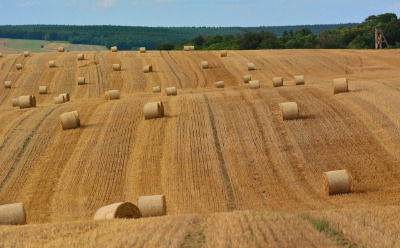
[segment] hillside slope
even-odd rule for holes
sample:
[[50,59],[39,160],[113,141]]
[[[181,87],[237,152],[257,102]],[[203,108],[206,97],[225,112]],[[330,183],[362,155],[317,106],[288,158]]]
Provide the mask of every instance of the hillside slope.
[[[149,52],[143,55],[136,52],[87,52],[85,61],[76,61],[76,53],[44,53],[25,58],[21,55],[7,55],[0,59],[0,82],[12,80],[13,89],[0,88],[0,203],[21,202],[25,203],[29,224],[54,222],[90,220],[97,208],[106,204],[125,200],[135,202],[140,195],[162,194],[166,196],[168,215],[195,214],[206,214],[236,210],[277,210],[296,211],[367,208],[400,204],[400,128],[400,84],[398,70],[400,51],[282,50],[278,51],[232,51],[227,58],[220,58],[218,52]],[[353,175],[354,193],[329,197],[324,194],[321,174],[327,170],[346,169]],[[165,103],[166,118],[145,121],[142,112],[144,103],[161,99]],[[77,109],[81,116],[82,128],[64,131],[60,128],[59,113]],[[282,122],[277,104],[286,101],[297,101],[302,116],[298,120]],[[21,110],[10,106],[12,97],[35,93],[38,104],[38,108]],[[348,77],[350,81],[350,93],[332,95],[331,80],[338,77]],[[151,87],[156,85],[179,87],[178,97],[151,93]],[[261,90],[251,90],[240,80],[246,73],[261,81]],[[121,101],[103,101],[103,92],[109,89],[121,89]],[[71,102],[60,105],[53,104],[53,97],[64,92],[71,93]],[[272,76],[283,76],[287,80],[283,88],[272,88],[271,80]],[[304,74],[307,81],[306,86],[293,86],[292,75]],[[50,95],[38,95],[38,85],[49,85]],[[215,89],[213,85],[216,80],[225,80],[226,89]],[[152,63],[154,73],[144,74],[141,66]],[[212,68],[202,71],[199,63],[208,59]],[[88,85],[78,86],[75,79],[85,75]],[[254,62],[258,70],[247,73],[247,62]],[[123,70],[119,72],[112,71],[112,63],[121,63]],[[50,69],[47,65],[48,60],[55,60],[58,66]],[[15,63],[23,63],[23,71],[16,71]]]

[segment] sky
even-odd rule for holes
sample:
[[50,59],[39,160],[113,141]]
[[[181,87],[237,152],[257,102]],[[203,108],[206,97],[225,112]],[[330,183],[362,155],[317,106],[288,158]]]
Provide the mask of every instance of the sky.
[[104,25],[149,26],[273,26],[311,24],[330,24],[356,22],[360,22],[370,15],[375,15],[389,12],[399,14],[400,10],[400,0],[277,0],[0,0],[0,25],[9,24],[59,24],[82,25]]

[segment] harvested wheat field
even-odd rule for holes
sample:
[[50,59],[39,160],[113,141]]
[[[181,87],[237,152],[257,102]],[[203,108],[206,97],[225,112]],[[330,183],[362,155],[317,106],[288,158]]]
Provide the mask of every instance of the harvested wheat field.
[[[4,55],[0,60],[0,83],[12,80],[12,89],[0,87],[0,204],[22,202],[25,206],[27,226],[0,226],[0,246],[61,247],[331,247],[342,247],[342,243],[364,247],[400,247],[398,218],[400,199],[400,50],[375,51],[367,50],[277,50],[273,51],[229,51],[229,57],[221,57],[219,51],[149,51],[145,53],[118,51],[84,52],[85,60],[77,60],[77,53],[33,53],[28,58],[21,55]],[[127,201],[137,204],[138,196],[165,195],[167,216],[126,220],[92,221],[94,214],[101,206]],[[347,169],[351,177],[351,193],[328,196],[324,188],[323,172]],[[59,117],[63,112],[79,111],[80,128],[62,130]],[[163,101],[164,117],[146,120],[143,113],[145,103]],[[293,120],[283,120],[279,103],[297,102],[299,117]],[[36,95],[36,108],[21,109],[12,107],[12,99],[26,95]],[[348,78],[348,92],[333,95],[332,81],[338,78]],[[120,90],[120,99],[110,101],[104,100],[104,93],[110,90]],[[251,75],[251,80],[259,80],[260,88],[250,89],[243,81],[244,75]],[[54,105],[54,97],[69,92],[71,101]],[[271,80],[275,77],[283,77],[283,87],[274,88]],[[169,87],[178,87],[177,96],[168,96],[164,90]],[[306,85],[296,85],[296,75],[304,75]],[[143,73],[143,66],[152,64],[152,73]],[[38,86],[47,86],[47,94],[39,94]],[[201,61],[208,61],[209,67],[205,70],[200,67]],[[49,60],[55,60],[58,67],[48,68]],[[84,76],[86,84],[78,85],[76,79]],[[224,88],[215,88],[216,81],[224,81]],[[121,64],[121,71],[114,71],[112,64]],[[161,93],[152,93],[154,86],[161,86]],[[248,71],[248,62],[254,63],[255,70]],[[23,70],[16,70],[15,64],[22,64]]]

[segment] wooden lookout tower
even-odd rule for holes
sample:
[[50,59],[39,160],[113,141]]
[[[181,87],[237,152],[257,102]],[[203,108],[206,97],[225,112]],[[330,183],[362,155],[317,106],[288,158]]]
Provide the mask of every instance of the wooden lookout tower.
[[383,49],[383,48],[385,44],[386,48],[389,48],[389,45],[386,38],[382,30],[383,29],[377,28],[375,30],[375,49]]

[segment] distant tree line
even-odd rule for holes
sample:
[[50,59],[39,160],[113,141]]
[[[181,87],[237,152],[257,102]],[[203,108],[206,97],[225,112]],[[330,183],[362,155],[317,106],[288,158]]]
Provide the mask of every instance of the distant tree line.
[[203,50],[238,49],[338,49],[369,49],[374,48],[375,34],[375,28],[381,28],[383,31],[389,43],[392,48],[400,48],[400,21],[395,14],[388,13],[386,14],[369,16],[361,24],[355,25],[344,25],[335,29],[327,30],[317,33],[307,27],[296,30],[284,31],[281,36],[269,31],[260,30],[260,32],[246,32],[241,34],[211,35],[200,35],[189,41],[178,44],[161,44],[156,48],[165,50],[172,49],[181,49],[183,45],[195,45],[196,49]]
[[[288,31],[296,32],[305,28],[314,34],[318,34],[324,31],[337,29],[340,25],[313,25],[291,26],[267,27],[167,27],[145,27],[113,26],[109,25],[99,26],[52,25],[6,25],[0,26],[0,38],[31,39],[37,40],[60,41],[65,41],[75,44],[101,45],[108,47],[116,45],[119,49],[126,50],[135,49],[142,46],[152,49],[165,47],[171,49],[171,44],[178,44],[192,39],[199,36],[209,39],[214,36],[217,42],[220,36],[226,39],[234,39],[241,35],[247,36],[251,33],[259,33],[265,36],[265,33],[270,33],[277,37],[283,36]],[[344,26],[353,26],[356,24],[344,24]]]

